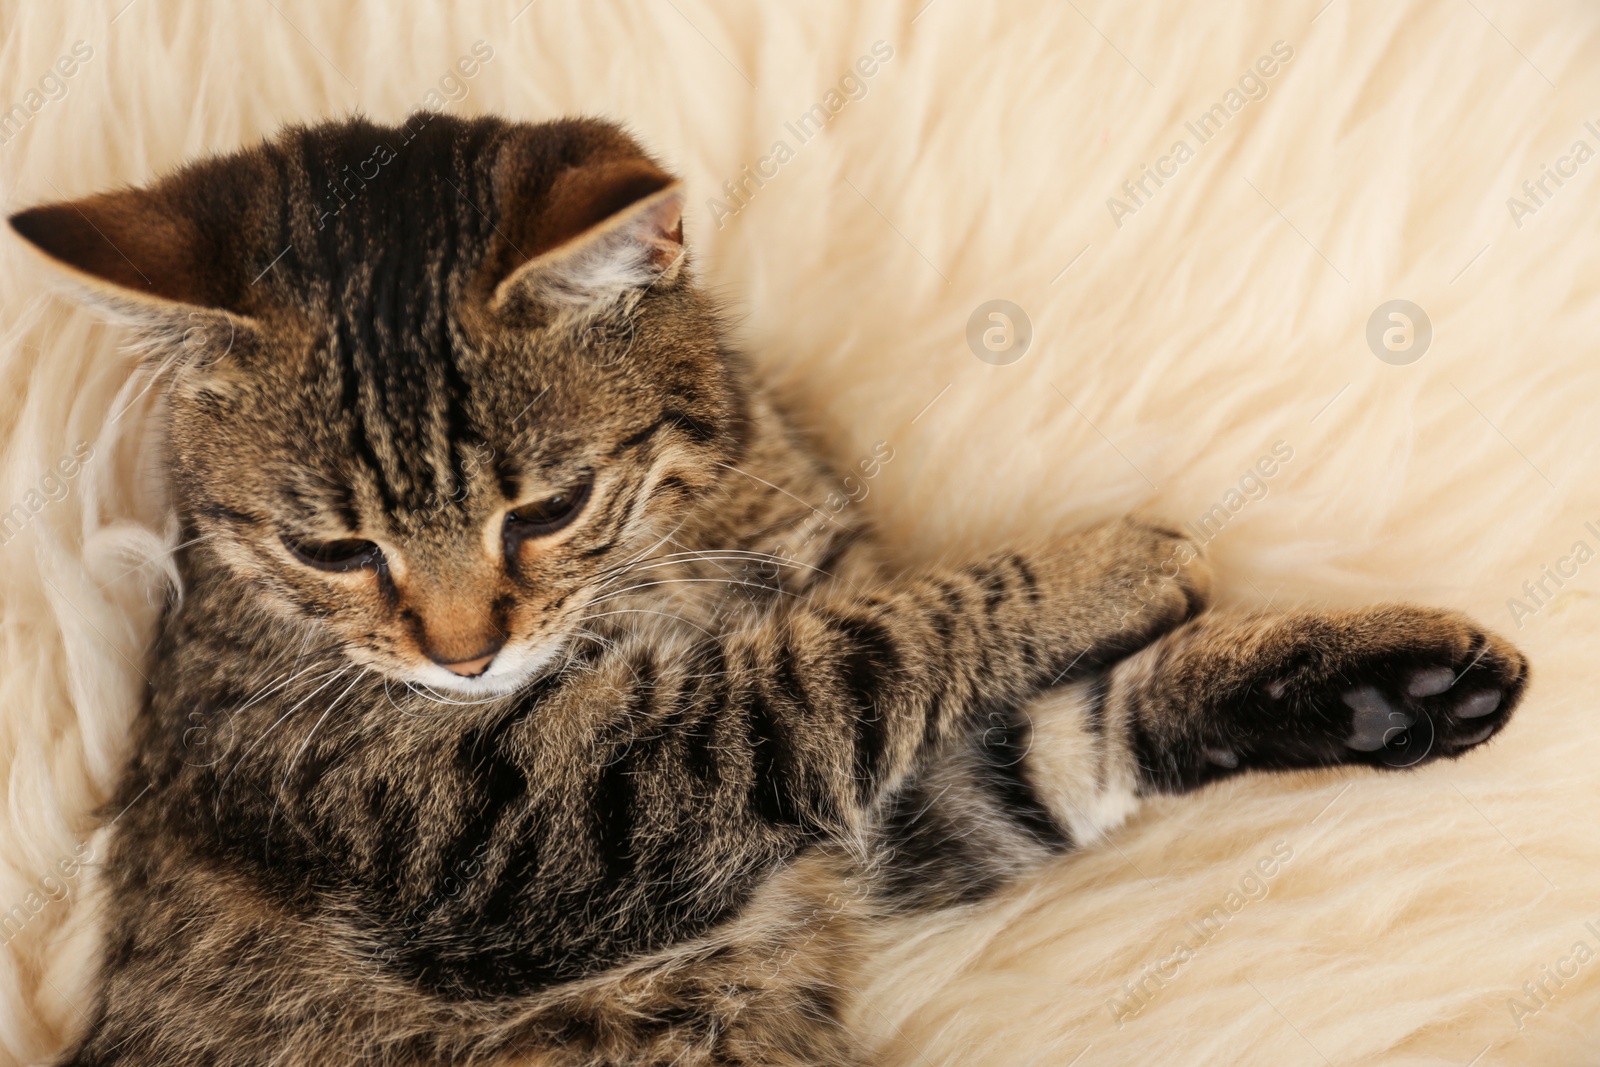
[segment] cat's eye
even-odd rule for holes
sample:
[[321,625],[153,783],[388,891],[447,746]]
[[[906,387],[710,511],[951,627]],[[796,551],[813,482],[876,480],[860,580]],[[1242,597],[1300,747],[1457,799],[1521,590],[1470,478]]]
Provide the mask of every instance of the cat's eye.
[[553,495],[535,503],[520,506],[506,515],[504,529],[505,538],[514,543],[523,539],[547,536],[567,526],[576,518],[589,498],[592,482],[586,482],[580,486]]
[[355,539],[344,539],[329,541],[317,541],[305,539],[293,539],[286,536],[283,540],[286,547],[302,563],[321,570],[332,572],[346,572],[363,569],[379,570],[385,566],[386,559],[381,548],[373,542]]

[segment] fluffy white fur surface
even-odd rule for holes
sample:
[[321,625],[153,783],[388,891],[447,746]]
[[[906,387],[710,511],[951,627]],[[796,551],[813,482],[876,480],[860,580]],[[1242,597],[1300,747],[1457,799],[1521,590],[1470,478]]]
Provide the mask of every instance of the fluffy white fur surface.
[[[390,122],[433,97],[449,111],[541,119],[579,112],[619,117],[687,180],[695,268],[730,301],[755,360],[847,465],[887,440],[895,452],[861,504],[911,556],[973,552],[1018,532],[1135,509],[1192,522],[1220,503],[1228,520],[1211,543],[1224,604],[1353,604],[1395,598],[1465,609],[1516,637],[1536,671],[1523,711],[1498,741],[1460,761],[1398,776],[1358,772],[1252,777],[1145,807],[1103,846],[1060,862],[994,903],[909,927],[867,988],[860,1017],[888,1065],[1355,1064],[1600,1065],[1600,728],[1593,671],[1600,578],[1600,186],[1600,11],[1581,0],[1293,0],[828,3],[527,0],[9,3],[0,8],[0,109],[19,104],[0,150],[5,210],[148,178],[199,153],[228,150],[287,123],[359,111]],[[121,333],[55,296],[35,260],[8,233],[0,243],[0,512],[21,502],[27,522],[0,547],[0,929],[0,1060],[37,1062],[81,1022],[93,949],[94,814],[117,777],[164,588],[169,540],[149,392]],[[972,311],[990,299],[1012,300],[1031,318],[1032,344],[1004,366],[978,360],[965,339]],[[1407,366],[1379,360],[1365,338],[1373,310],[1396,298],[1419,304],[1432,322],[1431,347]],[[1260,485],[1245,476],[1280,441],[1293,455]],[[450,71],[482,39],[494,54],[469,80]],[[826,128],[790,126],[820,102]],[[882,41],[872,75],[846,77]],[[1205,140],[1187,127],[1220,103]],[[70,478],[51,467],[92,448]]]

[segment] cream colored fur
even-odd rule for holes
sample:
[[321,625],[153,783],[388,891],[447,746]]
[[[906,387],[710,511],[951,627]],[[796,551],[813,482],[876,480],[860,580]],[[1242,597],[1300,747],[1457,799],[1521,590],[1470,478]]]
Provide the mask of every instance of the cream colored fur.
[[[1281,440],[1294,455],[1211,544],[1224,602],[1249,605],[1410,600],[1468,610],[1514,636],[1535,664],[1531,695],[1503,739],[1461,761],[1395,777],[1356,772],[1239,779],[1192,797],[1149,803],[1093,851],[1062,861],[991,905],[904,931],[860,1014],[888,1064],[1600,1064],[1600,957],[1573,971],[1575,942],[1600,950],[1600,735],[1594,672],[1600,561],[1590,562],[1535,614],[1514,621],[1506,603],[1600,523],[1600,160],[1590,160],[1518,225],[1506,203],[1600,125],[1600,10],[1581,0],[1335,0],[1170,2],[791,4],[693,0],[461,2],[6,3],[0,13],[0,109],[22,101],[79,39],[94,51],[0,151],[5,209],[145,179],[201,152],[230,149],[289,122],[351,112],[396,122],[481,38],[495,51],[448,109],[538,119],[579,112],[620,117],[688,181],[687,237],[701,275],[730,301],[754,358],[845,465],[886,439],[895,451],[862,504],[898,543],[923,556],[978,550],[1017,532],[1129,510],[1196,520]],[[95,927],[83,900],[92,870],[63,874],[118,773],[165,578],[161,462],[147,427],[153,399],[121,332],[57,298],[37,261],[8,233],[0,241],[0,511],[21,500],[81,440],[94,456],[0,553],[0,910],[23,905],[27,920],[0,952],[0,1062],[48,1056],[86,1007]],[[1278,40],[1294,58],[1119,229],[1105,203],[1160,156]],[[1033,346],[1011,366],[979,362],[963,339],[970,312],[994,297],[1015,301],[1032,317]],[[1380,363],[1363,339],[1369,313],[1402,297],[1432,316],[1433,348],[1409,367]],[[788,129],[881,40],[894,52],[804,145]],[[795,151],[737,212],[721,191],[782,139]],[[1119,1022],[1110,1004],[1142,981],[1145,1005]],[[1522,986],[1545,981],[1542,1008]]]

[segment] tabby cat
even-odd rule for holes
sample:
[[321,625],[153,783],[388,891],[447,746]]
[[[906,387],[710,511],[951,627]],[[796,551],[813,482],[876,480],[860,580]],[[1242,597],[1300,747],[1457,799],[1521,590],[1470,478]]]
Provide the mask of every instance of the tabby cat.
[[860,509],[817,509],[839,478],[764,396],[687,267],[680,185],[616,126],[588,119],[532,124],[426,116],[397,128],[353,120],[287,130],[267,144],[189,165],[155,184],[22,211],[9,222],[95,301],[135,324],[161,377],[182,586],[165,615],[102,877],[106,937],[87,1029],[60,1062],[81,1065],[531,1064],[844,1066],[872,1061],[849,1027],[852,982],[887,919],[922,908],[965,906],[1020,873],[1104,835],[1150,793],[1187,791],[1246,770],[1353,764],[1382,768],[1459,755],[1502,729],[1528,678],[1522,655],[1459,615],[1417,607],[1248,615],[1205,612],[1209,573],[1194,544],[1163,526],[1126,519],[1010,547],[959,566],[890,566]]

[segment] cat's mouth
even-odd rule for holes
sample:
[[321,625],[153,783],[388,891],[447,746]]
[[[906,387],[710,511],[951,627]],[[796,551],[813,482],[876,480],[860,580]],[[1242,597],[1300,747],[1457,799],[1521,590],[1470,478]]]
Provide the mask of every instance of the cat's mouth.
[[525,648],[506,647],[500,650],[480,673],[464,676],[442,666],[431,663],[415,666],[405,679],[410,685],[447,703],[465,700],[480,700],[509,695],[531,683],[551,668],[559,657],[565,644],[565,638],[555,636]]

